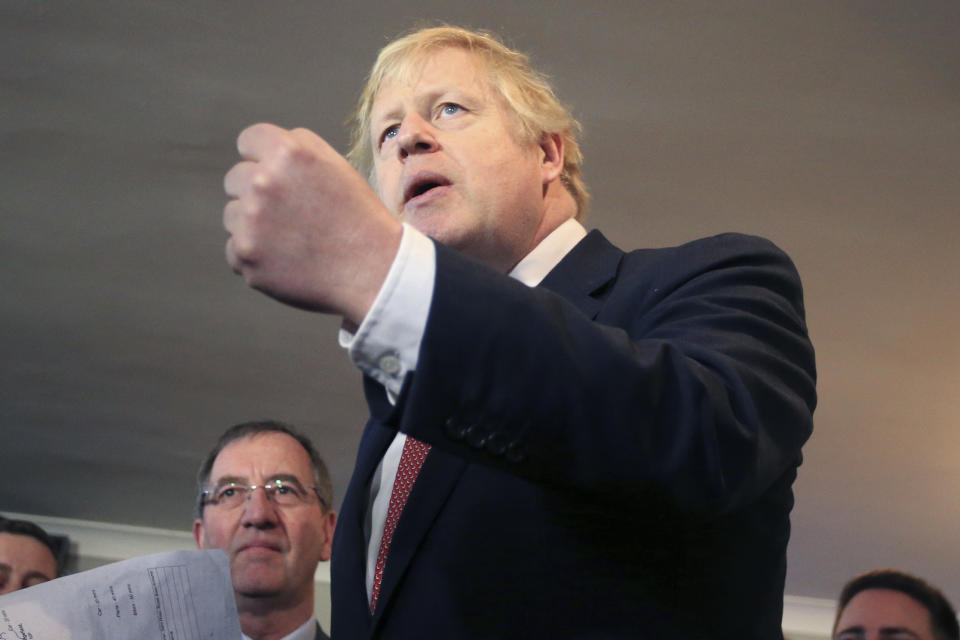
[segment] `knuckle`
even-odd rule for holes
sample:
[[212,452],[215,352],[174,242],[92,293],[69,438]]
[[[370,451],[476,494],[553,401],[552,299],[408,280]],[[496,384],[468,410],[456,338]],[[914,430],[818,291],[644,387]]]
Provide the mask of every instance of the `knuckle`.
[[295,137],[290,135],[283,135],[285,136],[278,137],[276,141],[276,148],[278,155],[285,156],[290,154],[299,144]]
[[278,181],[271,171],[261,170],[254,173],[251,177],[250,186],[252,191],[257,194],[270,194],[276,192]]
[[258,217],[260,209],[254,198],[247,197],[245,198],[231,201],[225,209],[224,214],[225,220],[229,220],[239,227],[245,226]]
[[308,149],[312,149],[323,142],[322,138],[309,129],[301,127],[299,127],[290,131],[290,137],[297,142],[300,147]]
[[288,164],[301,164],[310,162],[313,157],[312,150],[298,140],[293,140],[286,146],[284,157]]
[[289,136],[286,137],[286,156],[289,160],[301,163],[308,163],[313,161],[317,156],[316,136],[310,131],[304,128],[299,128],[291,131]]
[[295,160],[295,152],[294,147],[289,141],[282,141],[275,146],[269,160],[265,165],[271,170],[281,174],[289,171]]
[[256,263],[257,247],[256,243],[251,240],[248,236],[233,236],[233,252],[239,264],[248,266]]

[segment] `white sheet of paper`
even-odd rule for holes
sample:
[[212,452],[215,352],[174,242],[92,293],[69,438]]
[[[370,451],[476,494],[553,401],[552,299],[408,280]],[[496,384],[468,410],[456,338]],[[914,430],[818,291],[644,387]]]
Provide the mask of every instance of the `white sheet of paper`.
[[0,640],[151,640],[238,640],[241,635],[227,557],[222,550],[198,550],[161,553],[130,559],[57,579],[0,597]]

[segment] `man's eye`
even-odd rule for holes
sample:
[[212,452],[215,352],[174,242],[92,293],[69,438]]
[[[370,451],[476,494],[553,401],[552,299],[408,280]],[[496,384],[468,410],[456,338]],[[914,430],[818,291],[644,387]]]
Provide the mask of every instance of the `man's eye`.
[[381,144],[394,137],[398,134],[399,129],[399,125],[392,125],[384,130],[382,134],[380,140]]
[[218,499],[229,498],[235,495],[237,490],[233,487],[228,487],[221,490],[218,495]]
[[463,107],[455,103],[444,103],[441,108],[441,114],[447,116],[451,116],[463,111]]
[[302,497],[305,495],[305,490],[296,483],[291,482],[289,483],[278,483],[277,490],[278,494]]

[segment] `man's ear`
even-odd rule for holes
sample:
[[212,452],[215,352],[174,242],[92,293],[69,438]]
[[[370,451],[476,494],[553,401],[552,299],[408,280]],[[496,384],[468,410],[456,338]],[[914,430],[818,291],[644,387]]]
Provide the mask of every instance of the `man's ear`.
[[323,517],[323,526],[325,537],[324,547],[321,553],[321,561],[329,561],[332,555],[332,541],[335,534],[335,530],[337,515],[333,510],[328,510]]
[[193,526],[193,532],[196,543],[199,549],[205,549],[203,541],[204,539],[203,533],[204,533],[203,521],[200,519],[195,519]]
[[544,133],[541,138],[539,143],[539,147],[541,154],[541,167],[543,183],[545,186],[550,183],[559,178],[563,171],[564,159],[564,142],[562,136],[557,133]]

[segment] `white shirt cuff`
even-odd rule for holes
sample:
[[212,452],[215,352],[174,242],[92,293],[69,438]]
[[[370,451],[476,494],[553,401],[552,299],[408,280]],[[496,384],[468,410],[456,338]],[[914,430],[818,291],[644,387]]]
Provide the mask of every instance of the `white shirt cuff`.
[[380,382],[392,396],[398,395],[407,372],[415,370],[432,298],[436,268],[435,247],[429,238],[411,226],[404,224],[400,246],[382,287],[368,313],[354,335],[344,329],[339,330],[339,344],[347,349],[351,359],[363,372]]

